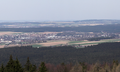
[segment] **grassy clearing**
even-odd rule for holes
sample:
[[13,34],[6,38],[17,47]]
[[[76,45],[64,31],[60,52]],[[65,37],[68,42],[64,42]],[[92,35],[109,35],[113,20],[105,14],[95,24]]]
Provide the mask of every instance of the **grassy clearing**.
[[85,41],[72,41],[70,42],[68,43],[76,43],[87,42]]
[[85,44],[80,44],[83,45],[95,45],[100,43],[83,43]]
[[120,41],[120,39],[105,39],[107,40],[103,40],[101,41],[111,42],[115,42]]
[[94,41],[72,41],[68,43],[71,45],[78,45],[76,44],[85,45],[95,45],[100,43],[113,42],[120,42],[120,39],[104,39],[106,40]]
[[32,47],[35,47],[33,48],[38,47],[42,47],[42,45],[32,45]]

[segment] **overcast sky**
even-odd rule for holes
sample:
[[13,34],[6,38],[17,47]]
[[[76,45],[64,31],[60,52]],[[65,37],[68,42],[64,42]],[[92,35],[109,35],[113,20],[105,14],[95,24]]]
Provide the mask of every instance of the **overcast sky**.
[[58,20],[56,21],[65,20],[76,20],[93,19],[120,19],[120,0],[0,0],[0,20],[37,20],[44,21],[49,20],[53,21]]

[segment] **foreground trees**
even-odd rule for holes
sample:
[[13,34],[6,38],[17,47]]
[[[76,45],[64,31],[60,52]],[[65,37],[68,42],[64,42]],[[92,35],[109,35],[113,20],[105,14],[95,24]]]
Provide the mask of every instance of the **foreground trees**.
[[24,70],[26,72],[36,72],[36,66],[31,64],[28,56],[27,61],[25,65]]
[[38,72],[47,72],[47,69],[44,62],[42,62],[39,68]]
[[4,70],[6,72],[23,72],[23,69],[17,58],[15,59],[17,60],[13,60],[12,57],[12,55],[11,55],[9,60]]
[[0,72],[120,72],[120,65],[118,61],[117,60],[113,60],[113,62],[111,64],[107,63],[108,62],[102,64],[98,63],[92,64],[88,64],[83,62],[77,63],[74,65],[70,64],[72,63],[66,64],[62,63],[57,65],[55,65],[48,63],[41,62],[41,63],[39,67],[37,67],[34,65],[32,65],[29,59],[29,57],[28,57],[26,62],[24,66],[21,65],[17,58],[15,59],[17,60],[13,60],[12,55],[11,55],[7,64],[6,65],[5,67],[3,64],[0,66]]
[[36,66],[31,64],[29,58],[27,58],[27,61],[24,67],[22,67],[22,66],[19,62],[17,58],[15,59],[17,60],[13,60],[12,55],[10,55],[10,58],[6,66],[4,68],[3,63],[0,68],[0,72],[36,72],[37,68],[36,70]]

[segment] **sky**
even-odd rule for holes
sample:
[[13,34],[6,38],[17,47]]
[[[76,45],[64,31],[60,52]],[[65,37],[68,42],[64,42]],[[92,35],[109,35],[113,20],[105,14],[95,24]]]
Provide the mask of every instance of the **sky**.
[[120,0],[0,0],[0,20],[28,20],[48,21],[57,21],[74,20],[78,20],[95,19],[115,19],[120,20]]

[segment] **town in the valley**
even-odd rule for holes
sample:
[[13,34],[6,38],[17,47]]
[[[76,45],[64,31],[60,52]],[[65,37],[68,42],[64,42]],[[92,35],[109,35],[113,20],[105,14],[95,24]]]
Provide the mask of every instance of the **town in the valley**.
[[[120,37],[120,33],[113,33],[101,32],[103,31],[99,32],[95,32],[97,33],[91,32],[82,32],[68,31],[65,31],[61,32],[33,32],[21,33],[23,32],[19,33],[9,34],[1,35],[0,38],[0,45],[4,45],[4,49],[6,47],[20,45],[18,46],[31,45],[38,43],[45,43],[49,41],[54,41],[52,40],[57,41],[61,40],[74,41],[78,41],[87,40],[94,41],[94,40],[96,41],[104,39],[119,39]],[[64,44],[64,45],[68,45],[66,44],[68,43]]]

